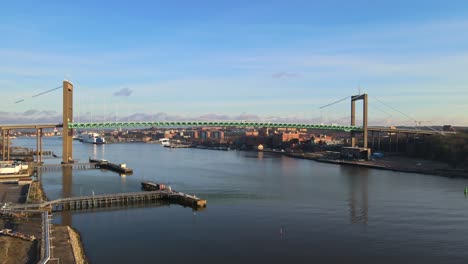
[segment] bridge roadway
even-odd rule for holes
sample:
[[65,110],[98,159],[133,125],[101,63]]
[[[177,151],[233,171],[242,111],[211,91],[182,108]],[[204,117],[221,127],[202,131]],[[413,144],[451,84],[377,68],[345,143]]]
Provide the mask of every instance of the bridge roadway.
[[[149,121],[145,122],[85,122],[69,123],[69,128],[74,129],[112,128],[132,128],[155,127],[218,127],[222,126],[227,127],[259,127],[282,128],[307,128],[314,129],[333,130],[349,132],[354,131],[359,132],[363,131],[363,127],[349,126],[332,125],[289,123],[257,122],[251,121]],[[377,132],[415,134],[422,134],[427,135],[440,134],[441,132],[430,130],[425,130],[421,129],[417,130],[409,129],[395,129],[383,127],[368,127],[368,132]],[[7,125],[0,125],[0,129],[7,130],[7,129],[40,128],[57,128],[64,126],[61,124],[29,124]]]
[[[147,122],[102,122],[80,123],[70,123],[69,128],[79,129],[102,128],[141,127],[259,127],[282,128],[305,128],[314,129],[333,130],[349,132],[354,131],[359,132],[363,131],[363,127],[352,126],[307,124],[297,123],[282,123],[266,122],[244,121],[160,121],[162,122],[154,121],[149,121]],[[440,132],[432,130],[425,130],[421,129],[417,130],[409,129],[397,129],[382,127],[368,127],[368,131],[375,132],[399,133],[414,134],[424,134],[428,135],[439,134]]]
[[79,129],[92,128],[109,128],[132,127],[259,127],[282,128],[301,128],[322,129],[348,131],[361,131],[363,128],[352,126],[326,125],[291,123],[256,122],[252,121],[149,121],[147,122],[103,122],[81,123],[69,123],[69,128]]
[[[374,132],[393,133],[412,134],[427,135],[432,135],[446,133],[448,132],[444,132],[432,130],[423,130],[403,129],[395,129],[383,127],[368,127],[368,131],[370,132]],[[448,133],[452,134],[451,132]]]
[[66,198],[62,198],[37,204],[19,204],[7,207],[7,210],[49,210],[53,212],[68,210],[77,210],[116,206],[128,206],[133,204],[148,203],[153,203],[159,201],[165,201],[179,204],[197,209],[206,207],[206,201],[195,196],[185,194],[180,192],[164,190],[156,191],[134,192],[128,193],[106,194],[86,196]]
[[56,128],[63,127],[62,124],[3,124],[5,125],[0,124],[0,128],[1,130],[20,129],[30,129],[49,128]]

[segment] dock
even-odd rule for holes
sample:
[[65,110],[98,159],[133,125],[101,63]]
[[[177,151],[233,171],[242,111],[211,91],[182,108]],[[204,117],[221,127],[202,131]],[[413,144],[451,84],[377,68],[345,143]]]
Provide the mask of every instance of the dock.
[[74,170],[83,170],[96,169],[96,163],[70,163],[68,164],[33,164],[33,168],[37,170],[38,169],[42,170],[43,171],[58,171],[62,170],[63,167],[70,167]]
[[64,167],[70,167],[74,170],[78,170],[101,169],[105,169],[114,171],[123,174],[129,175],[133,174],[133,169],[126,167],[126,164],[116,164],[105,160],[89,159],[89,163],[77,163],[55,164],[41,164],[35,163],[31,166],[35,171],[39,170],[44,171],[60,171]]
[[129,168],[126,167],[126,164],[117,164],[110,162],[106,161],[108,160],[104,160],[92,159],[90,157],[89,161],[91,164],[95,164],[96,168],[99,168],[111,170],[122,174],[133,174],[133,169]]
[[53,200],[38,204],[21,204],[9,206],[7,210],[45,210],[53,212],[76,210],[82,210],[107,207],[122,206],[130,206],[134,204],[152,203],[163,202],[179,204],[183,206],[190,207],[195,210],[198,210],[206,207],[207,201],[192,195],[174,191],[163,190],[161,191],[151,191],[127,193],[107,194],[87,196],[64,198]]

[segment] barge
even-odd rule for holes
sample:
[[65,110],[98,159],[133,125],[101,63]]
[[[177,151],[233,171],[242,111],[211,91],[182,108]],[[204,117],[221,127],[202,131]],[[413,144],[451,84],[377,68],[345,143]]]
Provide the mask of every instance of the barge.
[[149,182],[141,182],[142,188],[144,190],[150,192],[156,191],[160,191],[164,192],[168,194],[167,198],[172,202],[180,204],[184,206],[188,206],[194,208],[205,208],[207,201],[199,198],[194,195],[190,195],[172,190],[170,186],[163,184],[147,181]]
[[96,164],[96,168],[106,169],[121,173],[126,175],[133,174],[133,169],[127,167],[126,164],[122,163],[123,164],[115,164],[108,161],[104,159],[93,159],[89,158],[89,162],[92,163]]
[[164,184],[160,184],[153,182],[141,182],[142,188],[142,189],[146,191],[150,191],[165,190],[172,191],[170,186],[165,187],[167,186]]

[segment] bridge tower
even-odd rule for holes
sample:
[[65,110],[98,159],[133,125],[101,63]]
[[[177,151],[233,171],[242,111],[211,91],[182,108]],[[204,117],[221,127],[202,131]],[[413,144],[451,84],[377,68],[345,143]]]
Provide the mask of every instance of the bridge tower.
[[[368,148],[368,94],[363,94],[361,95],[357,95],[351,96],[351,126],[355,126],[356,125],[355,114],[355,102],[359,100],[363,100],[363,148]],[[351,145],[352,147],[356,147],[356,141],[355,132],[351,132]]]
[[69,129],[68,126],[69,122],[73,122],[73,84],[66,80],[64,80],[63,83],[63,125],[62,136],[63,140],[62,145],[63,145],[62,156],[62,164],[73,163],[73,150],[72,146],[73,136],[73,129]]

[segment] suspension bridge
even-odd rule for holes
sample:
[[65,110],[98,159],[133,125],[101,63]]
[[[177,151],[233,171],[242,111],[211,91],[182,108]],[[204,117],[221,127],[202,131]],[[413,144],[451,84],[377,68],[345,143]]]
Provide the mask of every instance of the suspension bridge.
[[[38,161],[42,163],[42,130],[48,128],[62,128],[63,145],[62,154],[62,163],[66,164],[73,163],[73,151],[72,146],[73,130],[78,129],[134,128],[149,128],[153,127],[170,128],[201,127],[239,127],[270,128],[287,128],[327,130],[350,132],[351,146],[357,147],[356,134],[362,133],[363,137],[362,144],[364,149],[368,147],[368,133],[372,132],[372,142],[374,142],[374,133],[378,133],[380,143],[380,133],[396,133],[398,138],[398,134],[410,134],[433,135],[441,132],[434,130],[412,129],[400,129],[368,126],[368,95],[364,94],[349,96],[336,102],[329,104],[324,107],[343,101],[346,99],[351,99],[351,116],[350,125],[334,125],[299,123],[275,122],[239,121],[148,121],[144,122],[140,121],[114,122],[74,122],[73,113],[73,84],[65,79],[63,85],[39,94],[32,96],[36,97],[55,90],[62,88],[63,94],[63,122],[58,124],[16,124],[10,125],[4,124],[0,124],[0,130],[2,131],[3,145],[3,160],[9,160],[10,156],[9,135],[11,129],[36,129],[38,157]],[[362,118],[363,122],[362,126],[356,126],[356,107],[355,102],[363,100]],[[25,100],[20,100],[14,103],[21,102]]]

